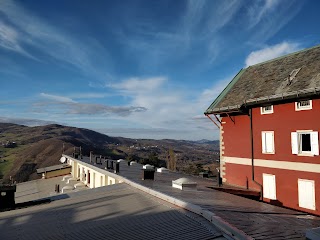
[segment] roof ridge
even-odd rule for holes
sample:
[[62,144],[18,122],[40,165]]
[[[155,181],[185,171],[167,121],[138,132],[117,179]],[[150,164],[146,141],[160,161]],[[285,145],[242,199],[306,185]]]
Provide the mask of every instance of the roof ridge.
[[272,59],[267,60],[263,62],[257,63],[253,65],[248,66],[247,68],[255,67],[263,64],[275,61],[289,56],[297,54],[308,51],[313,49],[318,48],[320,47],[320,44],[309,48],[301,49],[301,50],[286,54]]

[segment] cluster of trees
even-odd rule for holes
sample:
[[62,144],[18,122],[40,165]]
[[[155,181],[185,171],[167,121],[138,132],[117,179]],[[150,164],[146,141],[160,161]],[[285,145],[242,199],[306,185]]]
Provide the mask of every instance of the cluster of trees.
[[195,175],[199,175],[200,172],[208,172],[212,174],[214,173],[210,171],[210,168],[206,169],[204,169],[203,164],[190,161],[187,161],[177,160],[177,157],[173,149],[169,149],[167,153],[166,160],[161,160],[156,152],[152,152],[145,158],[141,158],[135,155],[133,155],[129,154],[126,158],[127,161],[136,161],[142,164],[148,164],[152,165],[156,167],[165,167],[172,171],[180,171],[188,174]]

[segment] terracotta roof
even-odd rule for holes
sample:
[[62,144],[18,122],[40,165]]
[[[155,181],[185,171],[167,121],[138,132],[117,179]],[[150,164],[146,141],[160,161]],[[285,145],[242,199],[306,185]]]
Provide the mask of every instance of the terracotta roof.
[[[251,105],[290,99],[297,99],[297,97],[302,97],[318,95],[320,91],[320,45],[315,47],[304,50],[281,57],[262,63],[254,65],[240,71],[210,106],[204,114],[217,113],[221,113],[225,111],[232,110],[238,111],[239,109],[247,104]],[[295,71],[298,73],[294,76]]]

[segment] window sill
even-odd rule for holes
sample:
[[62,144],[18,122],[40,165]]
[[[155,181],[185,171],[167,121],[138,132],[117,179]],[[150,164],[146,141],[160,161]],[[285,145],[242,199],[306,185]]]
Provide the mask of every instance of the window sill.
[[312,110],[312,107],[308,108],[296,108],[295,111],[301,111],[308,110]]
[[305,156],[314,157],[315,155],[311,153],[298,153],[297,156]]
[[266,154],[270,155],[271,153],[271,155],[276,153],[274,152],[269,153],[267,152],[262,152],[262,154]]

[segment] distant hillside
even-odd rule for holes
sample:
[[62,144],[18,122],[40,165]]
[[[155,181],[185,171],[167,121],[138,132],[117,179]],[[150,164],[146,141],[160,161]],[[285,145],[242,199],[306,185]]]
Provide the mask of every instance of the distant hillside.
[[[191,161],[201,162],[203,164],[214,163],[218,157],[219,145],[218,141],[202,141],[198,142],[173,140],[165,139],[165,140],[135,139],[116,137],[111,137],[91,130],[64,126],[55,124],[46,126],[30,127],[7,123],[0,123],[0,176],[5,180],[12,176],[16,181],[20,182],[34,179],[38,177],[35,173],[36,169],[57,164],[61,156],[63,143],[67,154],[71,154],[74,146],[81,146],[83,150],[83,155],[89,155],[89,151],[94,151],[94,153],[103,155],[113,159],[127,158],[139,160],[147,159],[152,154],[156,154],[160,160],[166,160],[169,149],[173,149],[178,161],[182,163],[187,163]],[[16,145],[9,144],[14,142]]]

